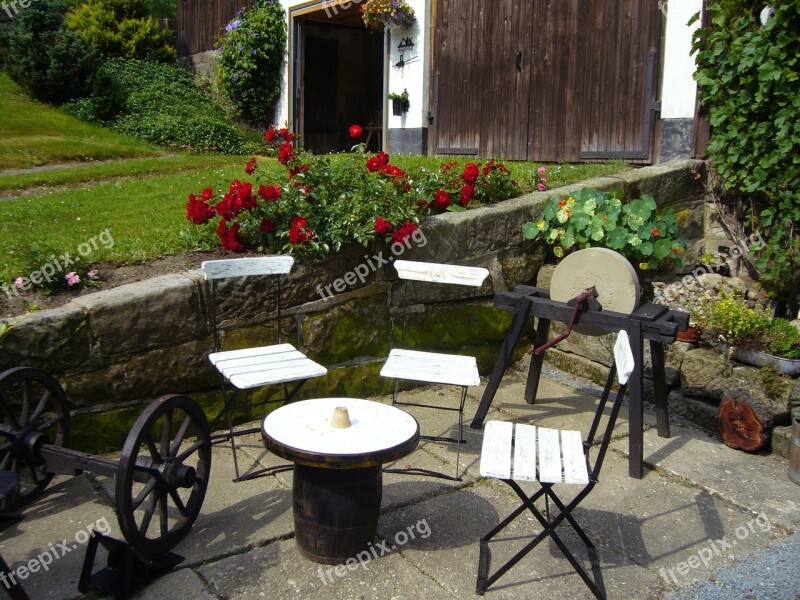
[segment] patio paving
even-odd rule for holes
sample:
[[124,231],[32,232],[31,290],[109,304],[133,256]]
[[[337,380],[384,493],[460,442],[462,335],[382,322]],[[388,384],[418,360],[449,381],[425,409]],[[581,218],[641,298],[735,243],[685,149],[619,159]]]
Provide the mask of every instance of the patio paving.
[[[392,473],[384,473],[382,510],[374,547],[385,549],[386,553],[351,570],[320,565],[304,558],[295,546],[290,472],[233,484],[233,463],[229,445],[214,445],[210,484],[202,510],[189,536],[174,550],[186,558],[179,568],[143,589],[135,598],[219,600],[273,598],[461,598],[474,596],[479,539],[518,504],[516,496],[503,483],[478,477],[478,464],[482,432],[468,428],[483,389],[472,389],[465,410],[465,436],[468,441],[461,453],[462,481]],[[769,565],[769,553],[797,541],[800,516],[800,489],[787,478],[787,460],[770,455],[751,455],[727,448],[719,440],[671,416],[672,436],[667,439],[657,437],[653,412],[646,408],[645,478],[638,480],[627,477],[627,414],[624,406],[597,486],[574,513],[596,544],[608,598],[692,598],[698,582],[714,582],[718,574],[745,573],[749,564]],[[65,539],[75,547],[44,570],[31,574],[22,582],[32,599],[88,598],[76,590],[84,548],[72,542],[78,532],[97,522],[108,523],[112,534],[121,537],[113,508],[113,480],[85,475],[56,478],[43,497],[25,508],[26,520],[0,534],[0,551],[13,570]],[[586,429],[596,406],[595,387],[550,369],[541,384],[538,402],[530,407],[523,400],[525,361],[508,370],[487,418]],[[545,541],[488,590],[487,598],[588,598],[593,597],[552,542]],[[780,562],[786,584],[743,587],[741,597],[733,587],[721,591],[719,598],[800,598],[800,561]],[[420,467],[453,475],[456,456],[452,445],[423,441],[415,452],[389,467]],[[423,434],[456,432],[455,413],[407,408],[420,422]],[[238,439],[245,447],[240,462],[271,466],[285,462],[265,451],[257,435]],[[453,388],[430,387],[405,393],[430,403],[457,401]],[[529,536],[537,525],[532,517],[515,522],[507,537]],[[565,542],[585,559],[581,542],[563,528]],[[513,539],[493,551],[493,564],[498,565],[514,543]]]

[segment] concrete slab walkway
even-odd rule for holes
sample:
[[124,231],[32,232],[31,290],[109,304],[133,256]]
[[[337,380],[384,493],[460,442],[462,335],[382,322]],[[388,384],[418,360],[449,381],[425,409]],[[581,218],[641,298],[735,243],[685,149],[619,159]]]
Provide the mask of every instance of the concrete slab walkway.
[[[598,486],[574,513],[598,548],[608,598],[686,599],[691,598],[800,598],[800,563],[797,559],[800,489],[787,478],[787,460],[769,455],[750,455],[727,448],[719,440],[672,417],[672,438],[658,438],[653,414],[646,414],[645,450],[646,472],[642,481],[627,476],[627,420],[624,408]],[[478,465],[482,432],[465,428],[467,443],[461,452],[462,481],[385,473],[382,509],[372,560],[339,569],[306,561],[295,547],[290,472],[241,483],[232,483],[233,467],[229,446],[215,446],[208,493],[200,515],[189,536],[174,550],[186,558],[179,568],[140,592],[135,598],[219,600],[274,598],[461,598],[474,596],[479,538],[519,504],[515,495],[502,483],[478,477]],[[0,534],[0,551],[14,571],[55,547],[61,556],[22,581],[32,599],[82,599],[77,587],[87,528],[94,524],[121,538],[113,507],[113,480],[86,476],[57,478],[44,495],[25,509],[26,520]],[[508,370],[487,418],[586,429],[593,413],[598,389],[553,370],[543,379],[537,404],[530,406],[523,402],[524,363]],[[591,598],[591,594],[554,545],[545,541],[489,589],[488,598]],[[452,475],[456,464],[453,445],[423,442],[417,451],[392,466],[428,468]],[[408,408],[419,420],[424,434],[454,432],[454,413]],[[257,436],[242,440],[252,462],[268,467],[284,461],[266,452]],[[431,387],[407,393],[432,402],[456,402],[455,390]],[[519,520],[509,535],[518,539],[538,530],[533,518]],[[476,410],[483,389],[471,390],[466,408],[467,424]],[[576,536],[564,536],[579,557],[587,558]],[[503,559],[503,547],[493,557],[494,565]]]

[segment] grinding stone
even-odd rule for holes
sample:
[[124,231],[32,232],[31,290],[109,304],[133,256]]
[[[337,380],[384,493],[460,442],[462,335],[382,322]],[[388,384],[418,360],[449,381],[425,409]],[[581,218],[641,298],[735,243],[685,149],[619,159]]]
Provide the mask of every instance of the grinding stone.
[[[617,252],[604,248],[587,248],[571,254],[562,260],[556,268],[551,281],[550,296],[553,300],[566,302],[574,298],[585,290],[594,286],[597,293],[597,300],[605,310],[629,315],[638,307],[640,294],[640,285],[635,271],[627,259]],[[599,335],[604,332],[576,327],[577,331],[591,335]]]

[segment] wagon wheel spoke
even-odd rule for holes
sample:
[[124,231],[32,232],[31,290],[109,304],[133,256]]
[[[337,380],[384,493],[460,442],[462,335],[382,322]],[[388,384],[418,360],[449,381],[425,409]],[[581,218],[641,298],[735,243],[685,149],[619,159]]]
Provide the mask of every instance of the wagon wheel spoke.
[[169,409],[165,414],[165,420],[162,429],[160,452],[162,456],[169,456],[170,445],[169,443],[172,424],[172,419],[173,411]]
[[150,495],[150,500],[149,504],[145,510],[141,525],[140,524],[139,530],[141,534],[146,536],[147,531],[149,527],[151,520],[156,508],[156,504],[157,498],[156,494]]
[[19,423],[14,414],[10,411],[4,395],[0,394],[0,405],[8,420],[11,424],[13,428],[17,431],[21,430],[22,428]]
[[11,440],[0,445],[0,453],[4,452],[8,450],[12,447],[13,443],[12,444]]
[[132,505],[132,511],[135,511],[147,498],[153,491],[155,487],[156,483],[156,479],[150,479],[145,486],[138,496],[133,500]]
[[52,427],[64,421],[64,416],[55,416],[47,420],[43,421],[38,427],[36,427],[37,431],[43,432],[48,430]]
[[185,505],[176,490],[170,488],[169,494],[172,498],[181,515],[184,517],[188,517],[190,515],[186,509]]
[[12,457],[13,456],[11,452],[10,452],[3,456],[1,463],[0,461],[0,469],[3,470],[7,470],[8,464]]
[[191,424],[191,418],[188,414],[184,419],[176,435],[169,453],[169,456],[173,456],[177,452],[181,445],[188,429]]
[[196,451],[204,446],[204,442],[202,440],[196,442],[190,446],[180,454],[175,457],[178,461],[182,462],[192,454]]
[[32,383],[30,380],[26,380],[23,385],[22,404],[19,421],[21,424],[26,425],[29,423],[29,416],[30,398],[32,391]]
[[50,391],[46,389],[41,398],[30,419],[30,423],[35,424],[41,416],[43,411],[47,404],[50,398]]
[[169,533],[168,510],[167,498],[167,494],[165,490],[160,490],[159,499],[159,508],[160,524],[161,536],[166,537]]
[[159,464],[162,462],[162,458],[149,432],[144,434],[144,440],[150,452],[152,460]]

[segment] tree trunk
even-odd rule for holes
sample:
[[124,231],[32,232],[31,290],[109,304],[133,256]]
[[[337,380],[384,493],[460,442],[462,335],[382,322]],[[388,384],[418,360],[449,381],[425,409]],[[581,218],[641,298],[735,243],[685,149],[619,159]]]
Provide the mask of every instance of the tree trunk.
[[717,417],[718,430],[725,444],[731,448],[740,449],[751,452],[758,450],[764,446],[769,436],[769,432],[774,422],[774,413],[770,407],[760,400],[735,393],[731,393],[721,402]]

